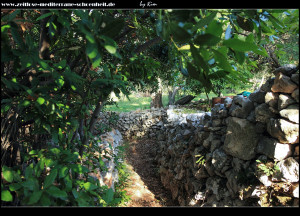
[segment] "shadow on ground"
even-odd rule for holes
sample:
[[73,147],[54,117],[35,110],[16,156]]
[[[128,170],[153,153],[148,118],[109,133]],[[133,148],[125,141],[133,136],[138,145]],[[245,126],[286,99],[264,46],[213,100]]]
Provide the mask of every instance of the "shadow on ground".
[[172,200],[170,192],[164,188],[160,180],[157,164],[155,161],[156,149],[156,143],[154,140],[144,139],[137,140],[129,140],[129,147],[126,155],[126,159],[130,173],[131,171],[129,186],[126,190],[128,195],[131,195],[131,200],[127,206],[132,207],[136,206],[137,207],[148,206],[153,207],[174,206],[178,206],[178,203],[176,203]]

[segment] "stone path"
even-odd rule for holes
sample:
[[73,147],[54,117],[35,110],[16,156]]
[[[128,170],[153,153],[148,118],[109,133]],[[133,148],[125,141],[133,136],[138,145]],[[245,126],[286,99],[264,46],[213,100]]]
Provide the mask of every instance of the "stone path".
[[126,155],[126,163],[130,172],[129,182],[129,186],[126,188],[127,194],[131,196],[131,200],[125,205],[128,207],[153,207],[174,206],[178,206],[171,200],[171,194],[162,186],[154,158],[156,153],[155,150],[155,141],[144,139],[139,140],[132,140],[128,142],[130,142],[128,151]]

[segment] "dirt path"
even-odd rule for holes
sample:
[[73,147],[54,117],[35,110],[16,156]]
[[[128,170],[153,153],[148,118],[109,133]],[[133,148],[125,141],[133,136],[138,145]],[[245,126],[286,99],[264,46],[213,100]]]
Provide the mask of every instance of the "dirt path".
[[155,141],[146,139],[139,140],[134,140],[130,141],[129,149],[126,155],[126,162],[130,171],[130,180],[128,188],[126,188],[127,194],[131,196],[131,201],[125,206],[132,207],[153,207],[174,206],[178,206],[171,200],[171,194],[162,186],[158,172],[158,169],[154,160],[156,152],[155,151]]

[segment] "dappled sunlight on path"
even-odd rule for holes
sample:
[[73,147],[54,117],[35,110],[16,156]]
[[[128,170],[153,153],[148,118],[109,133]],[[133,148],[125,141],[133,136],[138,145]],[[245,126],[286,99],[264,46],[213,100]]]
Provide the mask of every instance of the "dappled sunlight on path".
[[154,159],[155,155],[155,141],[143,139],[139,140],[134,140],[130,141],[130,145],[127,153],[126,160],[127,167],[130,173],[129,180],[129,186],[125,189],[127,194],[131,196],[131,200],[125,205],[128,207],[155,207],[172,206],[176,206],[171,199],[171,195],[162,185]]

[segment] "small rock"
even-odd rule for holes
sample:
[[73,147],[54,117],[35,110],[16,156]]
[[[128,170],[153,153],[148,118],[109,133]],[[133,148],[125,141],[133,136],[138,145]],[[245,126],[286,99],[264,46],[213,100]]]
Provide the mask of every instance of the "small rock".
[[272,184],[272,182],[267,175],[263,172],[258,172],[257,175],[259,181],[267,187],[271,186]]
[[261,86],[260,90],[264,91],[265,92],[270,92],[271,91],[271,87],[273,86],[275,78],[273,77],[269,79]]
[[253,102],[260,103],[258,104],[263,103],[265,102],[265,94],[266,94],[265,92],[261,90],[258,90],[250,94],[249,99]]
[[233,103],[231,107],[230,106],[229,114],[234,117],[243,118],[247,118],[247,117],[250,113],[253,110],[254,106],[253,102],[248,98],[244,98],[242,95],[238,95],[233,98]]
[[299,182],[299,165],[297,161],[294,158],[290,157],[288,158],[280,161],[277,165],[279,169],[280,170],[276,170],[275,174],[273,176],[275,179],[283,181],[292,183],[293,182]]
[[279,143],[277,139],[275,139],[263,136],[259,141],[256,150],[257,152],[265,155],[269,157],[274,159],[281,160],[286,158],[292,155],[292,146],[289,144],[285,144]]
[[299,124],[295,124],[290,122],[283,119],[278,119],[270,118],[267,123],[267,130],[269,134],[273,137],[278,139],[280,143],[292,143],[290,144],[298,143],[299,141]]
[[299,84],[299,74],[292,74],[291,79],[291,80],[297,84],[298,86]]
[[295,183],[292,183],[292,191],[293,197],[298,198],[299,198],[299,182]]
[[224,106],[228,109],[229,109],[232,103],[233,99],[232,99],[228,97],[226,97],[224,101]]
[[263,103],[261,104],[255,108],[255,115],[256,121],[264,123],[266,123],[268,120],[269,119],[275,116],[276,115],[272,112],[270,112],[269,106],[265,103]]
[[294,91],[293,92],[291,96],[299,103],[299,88],[298,88]]
[[297,85],[293,82],[291,81],[290,77],[287,76],[281,73],[278,73],[275,78],[275,80],[273,85],[271,89],[274,92],[291,93],[297,88]]
[[296,65],[291,64],[287,64],[285,65],[284,65],[280,67],[277,68],[273,71],[272,72],[275,76],[279,73],[281,73],[287,76],[290,76],[291,74],[297,72],[292,70],[296,69]]
[[186,129],[183,134],[183,136],[187,136],[191,135],[192,132],[190,130]]
[[282,117],[286,118],[291,121],[297,123],[299,123],[299,105],[292,105],[288,106],[288,107],[284,109],[279,112]]
[[278,110],[281,110],[292,104],[296,103],[296,101],[289,95],[284,94],[280,94],[279,96],[278,103]]
[[278,100],[279,96],[278,93],[271,92],[267,92],[265,95],[265,103],[272,107],[277,108],[278,104]]

